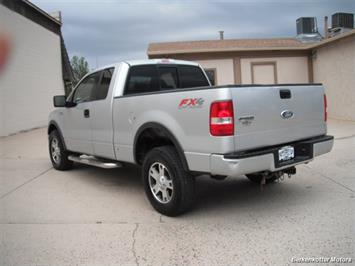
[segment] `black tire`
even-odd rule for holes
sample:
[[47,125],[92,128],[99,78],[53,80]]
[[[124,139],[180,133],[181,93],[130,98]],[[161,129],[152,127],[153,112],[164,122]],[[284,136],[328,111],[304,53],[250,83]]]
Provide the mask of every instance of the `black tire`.
[[[195,200],[195,180],[189,173],[185,171],[177,153],[174,147],[170,146],[163,146],[161,147],[155,148],[148,152],[144,159],[142,170],[142,175],[146,194],[151,204],[155,210],[162,214],[169,216],[177,216],[187,211],[192,207]],[[163,191],[161,190],[163,185],[158,184],[160,187],[157,193],[153,193],[154,188],[150,188],[155,179],[152,177],[153,171],[156,166],[160,167],[162,165],[166,168],[163,176],[167,176],[165,180],[168,180],[172,182],[172,188],[169,192],[169,188],[165,188],[166,195],[170,197],[170,200],[166,202],[161,202],[158,198],[162,197],[160,200],[163,200]],[[160,179],[162,176],[159,171]]]
[[[246,177],[251,181],[254,183],[260,184],[262,179],[262,174],[256,173],[254,174],[247,174]],[[271,176],[267,178],[266,177],[265,184],[275,183],[274,182],[278,179],[276,175],[273,175]]]
[[[68,151],[66,151],[59,132],[57,130],[53,130],[49,135],[49,153],[52,164],[55,169],[60,170],[66,170],[71,169],[73,165],[72,161],[68,160],[68,155],[69,155]],[[52,145],[54,145],[54,141],[55,143],[56,141],[58,149],[57,152],[57,158],[54,154],[55,150]]]

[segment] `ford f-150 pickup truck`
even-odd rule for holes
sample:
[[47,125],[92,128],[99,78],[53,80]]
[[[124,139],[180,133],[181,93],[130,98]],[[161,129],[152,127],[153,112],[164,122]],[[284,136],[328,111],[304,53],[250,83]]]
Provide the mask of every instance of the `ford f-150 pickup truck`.
[[125,163],[134,163],[142,166],[142,177],[147,196],[153,207],[162,214],[173,216],[183,213],[193,204],[195,192],[195,177],[204,174],[219,179],[229,176],[245,175],[252,181],[262,184],[273,182],[284,174],[295,174],[295,165],[311,162],[316,157],[330,151],[333,144],[333,137],[327,135],[327,107],[324,89],[321,84],[238,85],[218,86],[211,86],[207,76],[198,63],[167,59],[156,59],[140,61],[127,61],[102,68],[85,75],[69,96],[54,96],[55,110],[50,114],[48,131],[50,158],[55,169],[67,170],[76,162],[107,168],[121,167]]

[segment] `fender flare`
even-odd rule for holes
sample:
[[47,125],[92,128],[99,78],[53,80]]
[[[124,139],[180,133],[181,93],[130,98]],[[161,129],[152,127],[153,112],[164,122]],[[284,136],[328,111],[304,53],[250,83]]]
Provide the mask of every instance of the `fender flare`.
[[58,124],[53,120],[51,120],[48,125],[47,133],[48,135],[50,134],[50,130],[51,126],[54,126],[58,132],[59,134],[59,136],[63,144],[65,150],[67,150],[63,135],[61,130]]
[[155,129],[160,131],[164,133],[164,134],[173,144],[177,151],[180,160],[182,164],[185,171],[189,171],[189,170],[186,158],[183,150],[180,144],[177,140],[175,136],[164,126],[158,123],[154,122],[150,122],[143,124],[137,131],[135,135],[134,142],[133,150],[134,156],[134,160],[138,165],[138,162],[136,156],[136,150],[137,142],[141,134],[147,129]]

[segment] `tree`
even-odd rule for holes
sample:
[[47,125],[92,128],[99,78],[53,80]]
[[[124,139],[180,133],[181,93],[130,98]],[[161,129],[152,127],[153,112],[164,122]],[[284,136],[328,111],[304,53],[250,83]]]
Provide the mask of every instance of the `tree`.
[[74,86],[76,85],[83,76],[89,72],[89,65],[85,58],[83,57],[79,57],[75,55],[75,56],[72,57],[71,61],[71,65],[73,70],[74,80],[73,82]]

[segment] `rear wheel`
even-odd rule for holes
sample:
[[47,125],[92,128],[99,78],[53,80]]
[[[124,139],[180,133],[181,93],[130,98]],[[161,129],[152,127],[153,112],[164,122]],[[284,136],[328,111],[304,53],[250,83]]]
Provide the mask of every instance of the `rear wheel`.
[[[247,174],[246,177],[251,181],[254,183],[256,183],[260,184],[262,180],[263,176],[261,173],[257,173],[253,174]],[[275,182],[278,178],[276,174],[272,174],[268,176],[267,176],[265,180],[265,183],[268,184]]]
[[143,164],[142,175],[146,194],[151,204],[158,212],[168,216],[176,216],[185,212],[192,207],[195,196],[195,180],[189,173],[184,170],[182,164],[174,147],[170,146],[164,146],[162,147],[154,148],[146,155]]
[[49,135],[49,149],[50,157],[53,167],[58,170],[67,170],[71,168],[72,168],[73,162],[69,160],[68,159],[68,152],[65,150],[64,145],[60,136],[57,130],[53,130]]

